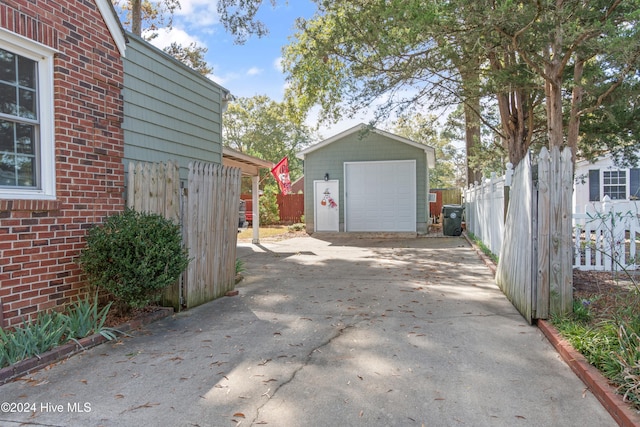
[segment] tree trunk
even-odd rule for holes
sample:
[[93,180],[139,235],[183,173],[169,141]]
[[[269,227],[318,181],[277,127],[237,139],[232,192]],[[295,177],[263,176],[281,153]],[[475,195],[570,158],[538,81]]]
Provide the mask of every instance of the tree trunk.
[[142,0],[131,0],[131,9],[132,29],[132,33],[138,36],[141,36],[141,30],[142,10],[141,6]]
[[567,137],[567,146],[571,149],[572,155],[572,160],[575,166],[575,158],[577,151],[577,145],[579,133],[580,121],[579,111],[581,107],[583,92],[583,88],[580,82],[581,82],[584,69],[584,60],[578,60],[574,67],[574,85],[573,89]]
[[477,114],[481,110],[480,101],[478,97],[467,100],[464,105],[465,129],[465,136],[467,159],[467,184],[469,185],[482,180],[482,172],[470,166],[468,161],[469,153],[480,143],[481,133],[480,122]]
[[[527,128],[527,119],[532,113],[532,106],[528,104],[528,99],[523,91],[518,89],[509,89],[496,94],[500,119],[502,126],[503,140],[509,156],[509,161],[514,167],[523,159],[526,154],[530,144],[530,134],[532,130]],[[505,65],[515,64],[516,60],[512,53],[508,52],[500,60],[495,53],[491,53],[489,57],[492,68],[496,71],[502,71]]]

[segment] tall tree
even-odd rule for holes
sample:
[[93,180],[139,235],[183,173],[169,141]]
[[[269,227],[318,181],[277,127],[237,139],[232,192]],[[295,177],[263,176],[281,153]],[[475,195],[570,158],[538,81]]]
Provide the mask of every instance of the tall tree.
[[[381,2],[335,0],[321,2],[320,12],[311,20],[299,22],[294,42],[286,49],[286,69],[290,75],[290,95],[303,109],[320,102],[326,117],[334,119],[345,113],[345,101],[352,112],[368,105],[385,95],[388,99],[379,111],[385,113],[396,107],[409,108],[422,103],[437,107],[455,102],[463,102],[467,112],[474,111],[482,120],[482,112],[477,110],[481,97],[491,97],[497,104],[502,124],[495,129],[503,140],[512,163],[517,164],[531,144],[545,131],[549,146],[569,145],[576,152],[581,117],[604,106],[611,95],[638,67],[637,0],[581,2],[576,0],[495,2],[491,1],[473,1],[427,2],[416,0]],[[598,73],[584,74],[584,67],[593,64],[605,71],[599,80],[587,81]],[[467,122],[469,132],[477,136],[477,126]],[[592,90],[590,98],[585,96],[587,88]],[[396,96],[404,89],[404,97]]]
[[432,115],[428,116],[419,113],[414,115],[401,117],[392,123],[392,132],[416,142],[428,145],[434,148],[437,161],[435,168],[429,173],[429,180],[430,188],[445,188],[460,187],[464,186],[466,170],[459,170],[466,167],[464,159],[461,159],[461,154],[452,143],[447,134],[438,132],[437,117]]
[[[493,0],[432,2],[421,0],[395,0],[374,2],[367,0],[315,0],[319,13],[310,21],[300,20],[296,37],[286,51],[286,68],[290,76],[289,101],[306,110],[318,103],[323,107],[323,117],[334,119],[370,104],[384,96],[386,100],[378,111],[382,116],[396,108],[410,108],[427,100],[435,107],[454,102],[464,102],[467,113],[475,112],[482,121],[478,100],[491,94],[498,106],[502,125],[495,130],[504,142],[512,162],[516,165],[539,134],[543,122],[548,146],[568,146],[577,153],[581,120],[588,115],[598,116],[601,111],[624,108],[625,114],[616,114],[620,118],[632,116],[635,106],[615,101],[615,94],[637,82],[639,48],[638,15],[640,0],[522,0],[499,2]],[[264,34],[264,26],[254,18],[264,0],[221,0],[219,9],[230,13],[221,15],[228,28],[241,39],[248,34]],[[478,135],[477,124],[468,122],[468,135]],[[544,106],[544,121],[540,121],[540,109]],[[588,74],[589,67],[601,71]]]
[[204,76],[210,75],[213,71],[213,67],[209,66],[204,59],[204,56],[208,50],[206,47],[199,46],[194,42],[187,46],[183,46],[175,42],[174,42],[169,46],[165,47],[164,51],[178,60]]
[[[268,29],[266,25],[256,17],[260,8],[267,0],[218,0],[217,5],[217,10],[220,15],[220,19],[227,31],[234,35],[237,43],[244,43],[250,36],[254,35],[261,37],[268,34]],[[277,0],[268,0],[268,3],[275,7],[278,2]]]
[[[179,0],[163,0],[154,2],[147,0],[111,0],[123,22],[124,26],[130,28],[131,32],[149,41],[157,37],[159,28],[171,29],[173,24],[173,13],[181,7]],[[213,68],[208,65],[204,57],[208,49],[193,42],[187,46],[174,42],[163,49],[167,53],[194,70],[205,76],[213,72]]]
[[152,34],[159,28],[171,28],[174,11],[181,8],[179,0],[161,0],[157,1],[141,0],[112,0],[112,4],[123,18],[123,25],[128,28],[135,35],[142,36],[143,31],[151,31]]
[[309,127],[296,118],[289,116],[285,105],[270,99],[263,94],[249,98],[241,97],[230,103],[223,117],[223,141],[224,145],[244,153],[261,158],[268,161],[277,162],[284,157],[288,157],[291,179],[294,180],[302,176],[302,162],[294,155],[316,139]]

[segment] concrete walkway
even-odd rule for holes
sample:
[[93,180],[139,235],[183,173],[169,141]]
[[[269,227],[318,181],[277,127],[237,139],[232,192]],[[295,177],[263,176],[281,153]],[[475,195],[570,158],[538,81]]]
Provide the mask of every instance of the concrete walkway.
[[224,298],[152,324],[121,342],[104,344],[49,369],[0,387],[1,401],[33,404],[34,413],[0,413],[0,425],[95,426],[439,426],[615,426],[615,422],[561,359],[536,327],[529,326],[494,285],[490,272],[463,238],[428,238],[391,240],[302,237],[259,245],[239,244],[238,255],[246,265],[245,279],[238,287],[240,296]]

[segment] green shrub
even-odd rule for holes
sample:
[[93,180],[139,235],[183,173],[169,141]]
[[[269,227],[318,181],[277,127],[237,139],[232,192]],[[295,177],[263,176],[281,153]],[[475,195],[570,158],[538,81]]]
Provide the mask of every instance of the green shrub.
[[300,231],[304,231],[306,227],[304,223],[298,223],[288,226],[288,230],[292,232]]
[[90,229],[87,238],[87,245],[80,255],[79,262],[92,284],[111,293],[117,301],[125,304],[129,307],[138,308],[146,306],[159,299],[163,290],[176,281],[187,266],[189,261],[186,249],[182,245],[180,226],[157,214],[141,213],[128,209],[123,212],[106,218],[103,225]]
[[260,224],[267,225],[277,224],[280,220],[279,213],[279,208],[277,202],[277,192],[280,191],[271,187],[266,187],[260,199],[259,211],[260,219]]
[[[640,408],[640,337],[637,331],[629,331],[624,325],[620,325],[618,333],[619,337],[620,347],[618,355],[618,359],[622,369],[618,377],[614,379],[619,386],[618,391],[622,394],[625,401],[630,401],[635,408]],[[632,328],[631,324],[626,326]]]

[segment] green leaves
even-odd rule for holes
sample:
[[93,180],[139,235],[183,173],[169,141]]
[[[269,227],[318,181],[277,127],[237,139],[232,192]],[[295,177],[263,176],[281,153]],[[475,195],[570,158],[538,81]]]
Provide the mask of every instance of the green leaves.
[[95,333],[101,333],[107,317],[108,312],[113,302],[110,302],[98,311],[98,294],[96,291],[93,301],[90,300],[88,295],[83,299],[78,298],[76,302],[71,306],[67,315],[67,337],[70,339],[79,339]]
[[182,245],[180,226],[156,214],[141,213],[128,209],[123,212],[107,218],[103,225],[92,228],[87,235],[87,245],[79,257],[79,262],[92,284],[111,293],[118,301],[134,308],[143,307],[158,300],[162,291],[177,280],[187,266],[189,261],[186,250]]
[[97,292],[96,297],[91,302],[88,296],[83,300],[79,298],[68,310],[66,314],[53,311],[42,312],[32,321],[23,320],[21,325],[12,330],[0,329],[0,368],[4,367],[34,356],[38,356],[47,351],[70,340],[77,340],[98,332],[110,340],[115,338],[114,329],[103,327],[111,304],[111,302],[98,311]]
[[45,312],[39,314],[37,318],[30,322],[23,320],[22,326],[18,327],[11,331],[0,329],[0,368],[17,362],[24,359],[44,353],[60,343],[67,330],[66,327],[66,316],[57,312]]

